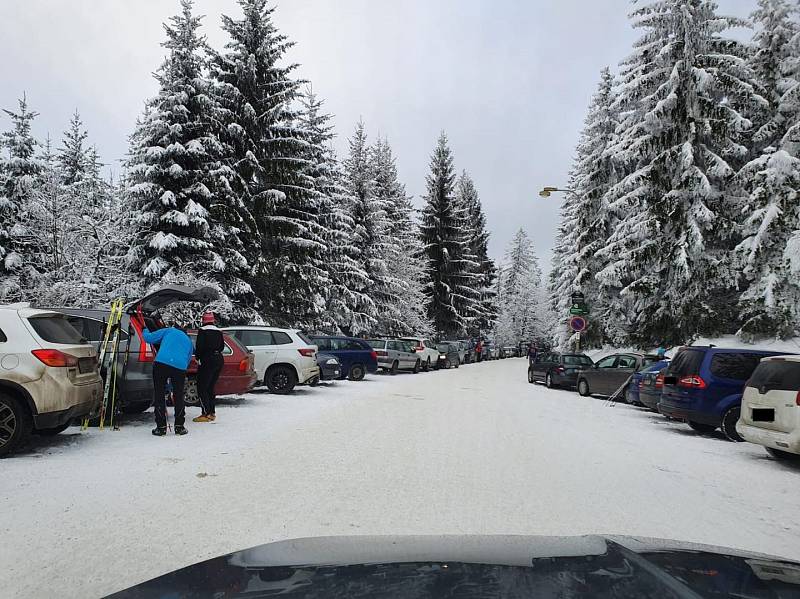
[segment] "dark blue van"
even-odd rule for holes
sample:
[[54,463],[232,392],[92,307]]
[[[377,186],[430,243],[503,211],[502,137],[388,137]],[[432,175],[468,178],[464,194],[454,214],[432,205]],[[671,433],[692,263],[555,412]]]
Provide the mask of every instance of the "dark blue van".
[[378,367],[376,351],[365,341],[358,338],[326,336],[310,336],[313,344],[317,345],[320,352],[334,355],[341,364],[341,377],[356,381],[362,380],[367,372],[372,373],[376,372]]
[[760,350],[718,348],[711,346],[692,346],[681,348],[664,373],[664,384],[657,410],[666,416],[686,421],[692,429],[702,433],[720,428],[730,441],[742,441],[735,428],[739,417],[742,396],[745,384],[763,357],[786,353]]

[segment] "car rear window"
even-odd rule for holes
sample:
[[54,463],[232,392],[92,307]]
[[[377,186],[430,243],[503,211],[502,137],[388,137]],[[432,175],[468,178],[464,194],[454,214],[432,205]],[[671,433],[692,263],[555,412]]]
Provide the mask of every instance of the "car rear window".
[[748,379],[756,368],[764,354],[739,353],[731,352],[729,353],[715,353],[712,358],[710,368],[711,374],[718,377],[744,381]]
[[[300,339],[306,344],[313,345],[314,343],[305,333],[298,331],[297,334]],[[273,332],[273,335],[277,335],[279,334],[285,335],[290,340],[286,342],[281,341],[277,341],[277,336],[276,339],[276,343],[279,344],[291,343],[291,338],[284,333],[277,332]]]
[[53,316],[47,316],[31,317],[28,319],[38,336],[45,341],[52,343],[65,344],[81,344],[86,342],[79,331],[74,328],[67,320],[65,316]]
[[698,374],[704,357],[704,352],[695,350],[681,350],[670,364],[667,372],[671,375],[682,376]]
[[[272,331],[273,341],[274,344],[277,345],[292,344],[292,340],[290,336],[286,333],[281,331]],[[301,334],[297,334],[305,343],[309,345],[313,345],[313,342],[307,337]]]
[[593,364],[592,363],[591,359],[587,356],[564,355],[564,364],[567,365],[589,366]]
[[377,349],[384,349],[385,347],[385,343],[387,343],[383,340],[368,340],[367,342],[372,348]]
[[769,360],[759,364],[748,383],[748,386],[758,388],[766,387],[771,390],[784,390],[795,391],[800,390],[800,363],[792,361],[778,360]]
[[7,342],[7,338],[4,332],[0,329],[0,343],[2,343]]

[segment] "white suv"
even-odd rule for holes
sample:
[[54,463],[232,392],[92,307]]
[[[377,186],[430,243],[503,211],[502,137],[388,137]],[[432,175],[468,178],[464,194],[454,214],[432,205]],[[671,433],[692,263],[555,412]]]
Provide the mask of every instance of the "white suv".
[[297,384],[316,384],[320,377],[320,370],[316,360],[317,348],[303,333],[297,330],[262,326],[234,326],[223,329],[253,352],[258,380],[266,384],[271,392],[285,394],[291,392]]
[[746,441],[764,446],[767,452],[775,458],[800,460],[800,355],[783,355],[763,358],[745,385],[742,399],[740,417],[735,429]]
[[7,454],[24,444],[31,432],[47,435],[58,434],[67,428],[73,419],[97,412],[102,396],[102,383],[95,350],[67,320],[65,315],[47,310],[33,309],[26,304],[0,306],[0,456]]
[[431,340],[419,337],[403,337],[402,340],[414,342],[415,346],[415,351],[418,357],[420,358],[423,371],[428,371],[437,365],[440,353],[435,343]]

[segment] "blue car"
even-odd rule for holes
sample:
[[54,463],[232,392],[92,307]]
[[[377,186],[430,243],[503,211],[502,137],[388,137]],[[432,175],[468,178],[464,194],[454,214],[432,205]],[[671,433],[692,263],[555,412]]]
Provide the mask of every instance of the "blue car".
[[739,419],[741,402],[744,387],[761,359],[767,356],[780,355],[786,352],[773,352],[764,350],[728,349],[710,346],[682,347],[664,372],[664,382],[658,410],[666,416],[687,422],[696,432],[707,433],[719,428],[730,441],[742,441],[735,427]]
[[349,337],[323,336],[310,336],[312,343],[317,345],[320,352],[331,354],[337,358],[341,365],[341,373],[340,378],[348,378],[354,381],[361,381],[367,373],[375,373],[378,367],[376,351],[365,341],[360,339]]
[[637,405],[644,405],[640,398],[640,394],[641,382],[646,374],[656,372],[656,373],[669,364],[668,360],[663,360],[651,364],[632,374],[630,383],[626,389],[626,400],[628,404]]

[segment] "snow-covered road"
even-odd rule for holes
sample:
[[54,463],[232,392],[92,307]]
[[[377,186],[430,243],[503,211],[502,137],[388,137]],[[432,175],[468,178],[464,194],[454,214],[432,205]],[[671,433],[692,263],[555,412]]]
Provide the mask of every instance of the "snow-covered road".
[[420,375],[374,376],[361,383],[339,382],[326,387],[303,388],[287,398],[258,392],[238,400],[223,400],[216,424],[192,424],[187,437],[152,438],[149,413],[117,432],[73,429],[53,439],[37,440],[27,452],[0,462],[0,595],[11,597],[97,597],[204,558],[279,539],[320,535],[382,534],[495,533],[563,535],[610,533],[664,537],[753,550],[800,560],[800,521],[797,517],[800,469],[770,460],[762,448],[693,433],[688,427],[630,406],[607,407],[604,401],[527,384],[524,359],[510,359]]

